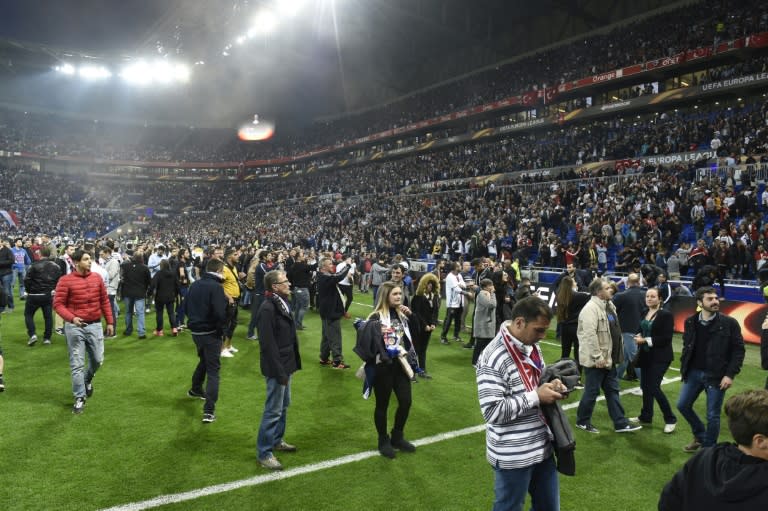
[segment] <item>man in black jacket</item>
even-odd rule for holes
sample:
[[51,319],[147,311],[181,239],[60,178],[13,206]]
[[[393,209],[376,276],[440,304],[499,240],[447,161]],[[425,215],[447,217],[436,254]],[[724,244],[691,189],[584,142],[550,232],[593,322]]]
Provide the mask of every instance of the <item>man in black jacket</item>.
[[[202,423],[210,423],[215,421],[215,405],[218,398],[220,361],[220,357],[223,340],[223,332],[227,318],[227,309],[228,301],[222,286],[223,278],[221,274],[225,263],[218,259],[210,259],[206,265],[205,270],[201,277],[190,286],[186,301],[189,329],[195,343],[199,360],[192,377],[192,385],[188,393],[190,397],[204,399]],[[207,376],[206,387],[203,392],[203,384]]]
[[311,285],[312,273],[317,270],[317,263],[311,265],[307,263],[306,256],[303,251],[299,251],[293,264],[287,274],[292,285],[294,300],[294,317],[297,330],[304,330],[303,319],[309,307],[310,301],[310,293],[309,289]]
[[0,282],[4,289],[7,296],[7,305],[1,308],[0,311],[5,310],[6,306],[11,312],[14,308],[13,296],[13,272],[12,267],[14,263],[14,257],[10,247],[10,240],[2,240],[0,247]]
[[282,470],[282,465],[274,455],[274,451],[293,452],[296,447],[284,441],[287,408],[290,404],[291,388],[290,390],[291,375],[301,368],[299,349],[294,320],[289,306],[291,285],[284,271],[274,270],[267,273],[264,280],[264,287],[267,292],[264,300],[258,312],[258,326],[260,349],[260,369],[266,380],[266,396],[265,405],[257,440],[258,459],[260,464],[266,468],[274,470]]
[[639,332],[643,311],[646,306],[645,301],[646,290],[640,286],[640,275],[636,273],[630,273],[627,278],[627,288],[614,296],[612,301],[616,308],[619,323],[621,327],[624,350],[624,361],[617,366],[617,377],[630,381],[638,380],[637,370],[631,363],[638,349],[633,337]]
[[52,294],[61,275],[61,270],[58,264],[50,260],[50,249],[46,245],[40,249],[41,259],[32,263],[25,276],[24,283],[27,293],[24,314],[27,331],[29,337],[28,346],[34,346],[38,339],[35,328],[34,313],[42,307],[44,320],[44,329],[43,344],[47,345],[51,343],[53,327],[52,302],[53,304]]
[[[713,447],[717,442],[719,434],[721,409],[726,390],[732,386],[735,375],[739,373],[745,357],[745,350],[740,325],[735,319],[719,313],[719,299],[714,287],[701,287],[696,292],[696,299],[701,311],[685,320],[683,338],[683,350],[681,356],[681,374],[683,382],[677,406],[681,413],[690,424],[694,437],[693,441],[682,449],[686,452],[693,453],[701,447]],[[707,428],[692,408],[701,391],[706,393]]]
[[[332,273],[332,262],[330,258],[322,258],[319,263],[318,286],[318,307],[322,322],[322,338],[320,348],[320,365],[331,365],[338,369],[345,369],[350,367],[343,362],[342,349],[341,320],[345,311],[342,294],[337,285],[345,277],[352,267],[351,257],[346,260],[346,267],[339,273]],[[333,360],[328,360],[331,355]]]
[[150,270],[144,263],[142,251],[138,251],[132,258],[121,265],[122,294],[125,304],[125,319],[126,329],[124,333],[125,336],[130,336],[133,331],[133,315],[135,310],[137,318],[138,339],[146,339],[145,322],[145,301],[151,282]]

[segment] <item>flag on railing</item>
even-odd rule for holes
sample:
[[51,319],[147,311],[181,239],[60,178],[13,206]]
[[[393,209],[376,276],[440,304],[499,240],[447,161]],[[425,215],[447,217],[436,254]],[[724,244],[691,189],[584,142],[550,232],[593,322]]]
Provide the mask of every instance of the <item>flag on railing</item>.
[[8,223],[12,227],[16,228],[19,224],[19,220],[15,212],[6,210],[0,210],[0,214]]

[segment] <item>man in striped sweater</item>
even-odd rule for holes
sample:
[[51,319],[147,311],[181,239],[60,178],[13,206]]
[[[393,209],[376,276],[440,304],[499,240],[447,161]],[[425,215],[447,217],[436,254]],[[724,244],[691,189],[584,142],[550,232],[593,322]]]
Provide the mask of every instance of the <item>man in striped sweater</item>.
[[481,354],[476,367],[480,407],[487,425],[486,434],[486,456],[495,471],[495,500],[493,510],[522,510],[527,492],[531,495],[533,508],[539,511],[559,511],[559,484],[553,452],[553,435],[546,423],[541,406],[564,398],[565,386],[558,380],[538,385],[544,364],[538,343],[546,334],[552,315],[546,303],[538,297],[531,296],[518,301],[512,310],[512,319],[503,323],[497,335]]

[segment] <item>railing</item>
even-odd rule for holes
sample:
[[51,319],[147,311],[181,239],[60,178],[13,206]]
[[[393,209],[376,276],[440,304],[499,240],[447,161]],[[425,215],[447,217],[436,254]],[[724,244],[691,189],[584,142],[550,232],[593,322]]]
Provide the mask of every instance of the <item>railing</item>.
[[768,163],[760,163],[748,164],[747,163],[732,165],[719,165],[708,167],[701,167],[696,170],[696,181],[700,182],[712,179],[717,179],[723,184],[729,177],[733,179],[735,185],[741,184],[743,180],[743,173],[748,173],[750,182],[764,182],[768,181]]

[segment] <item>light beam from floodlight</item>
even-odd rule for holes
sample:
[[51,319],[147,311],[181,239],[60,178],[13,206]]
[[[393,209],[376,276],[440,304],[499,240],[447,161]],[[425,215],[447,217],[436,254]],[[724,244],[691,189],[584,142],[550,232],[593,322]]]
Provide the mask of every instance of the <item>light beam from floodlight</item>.
[[276,0],[275,7],[278,13],[283,16],[288,17],[292,17],[296,15],[304,6],[306,0]]
[[[253,30],[260,34],[268,34],[272,32],[276,28],[278,21],[275,15],[271,11],[264,10],[256,16],[253,26]],[[249,30],[249,35],[251,32]]]

